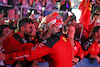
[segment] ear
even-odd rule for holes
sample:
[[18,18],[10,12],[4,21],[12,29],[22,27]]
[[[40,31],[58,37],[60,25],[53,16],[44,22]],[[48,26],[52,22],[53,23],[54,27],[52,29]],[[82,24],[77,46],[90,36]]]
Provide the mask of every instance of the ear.
[[21,31],[25,31],[25,27],[23,26],[21,26]]

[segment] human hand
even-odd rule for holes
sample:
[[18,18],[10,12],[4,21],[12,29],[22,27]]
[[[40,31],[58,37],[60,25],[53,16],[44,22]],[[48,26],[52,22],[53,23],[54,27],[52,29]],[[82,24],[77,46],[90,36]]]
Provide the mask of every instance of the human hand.
[[41,67],[36,64],[38,64],[38,60],[33,60],[33,62],[31,66],[32,67]]
[[76,65],[78,63],[79,59],[79,58],[74,57],[72,60],[73,65]]
[[0,60],[4,60],[5,62],[6,58],[6,54],[2,53],[0,53]]
[[18,64],[16,64],[15,67],[22,67]]
[[35,64],[38,64],[38,60],[33,60],[34,65]]
[[33,63],[31,66],[32,67],[41,67]]
[[98,56],[97,55],[96,59],[98,63],[99,65],[100,63],[100,57]]

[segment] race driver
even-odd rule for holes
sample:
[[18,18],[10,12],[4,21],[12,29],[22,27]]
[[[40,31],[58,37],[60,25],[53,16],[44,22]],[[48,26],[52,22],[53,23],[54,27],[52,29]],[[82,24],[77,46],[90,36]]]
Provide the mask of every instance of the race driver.
[[45,40],[43,41],[34,48],[33,49],[19,52],[16,52],[9,54],[6,55],[2,53],[0,53],[0,59],[7,61],[23,61],[27,59],[29,61],[31,61],[37,59],[41,57],[46,56],[48,57],[47,60],[49,59],[49,62],[48,60],[50,67],[72,67],[72,48],[71,44],[67,38],[61,34],[59,29],[60,29],[63,24],[63,22],[61,18],[58,13],[54,12],[56,13],[53,13],[49,15],[48,15],[45,17],[44,18],[40,24],[39,27],[41,30],[41,32],[42,30],[41,35],[46,38],[44,38]]

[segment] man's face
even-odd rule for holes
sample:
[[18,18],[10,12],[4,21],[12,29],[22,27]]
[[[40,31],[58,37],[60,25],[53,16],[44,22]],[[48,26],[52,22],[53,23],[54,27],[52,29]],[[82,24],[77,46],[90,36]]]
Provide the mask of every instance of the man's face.
[[36,35],[36,29],[34,23],[32,29],[33,27],[33,30],[31,34],[31,36],[35,37]]
[[51,32],[52,34],[55,33],[59,32],[59,25],[57,25],[52,27],[51,28]]
[[24,32],[23,32],[25,37],[31,37],[31,35],[33,31],[33,24],[32,23],[28,23],[25,25],[25,29]]
[[74,38],[75,33],[76,31],[74,26],[68,26],[68,31],[67,29],[68,33],[68,37]]

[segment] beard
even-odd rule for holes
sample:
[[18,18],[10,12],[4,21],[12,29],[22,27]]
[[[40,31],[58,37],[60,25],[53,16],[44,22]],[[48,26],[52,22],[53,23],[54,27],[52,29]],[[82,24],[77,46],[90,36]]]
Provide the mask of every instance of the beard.
[[28,41],[30,41],[30,37],[33,37],[31,36],[32,32],[33,31],[28,32],[28,31],[25,26],[25,31],[23,32],[24,34],[25,39]]
[[31,37],[31,35],[24,33],[24,36],[27,37]]
[[27,37],[33,37],[31,36],[32,32],[32,31],[28,33],[26,32],[24,32],[24,36]]
[[30,41],[30,39],[31,35],[24,33],[25,40]]
[[96,37],[99,39],[100,39],[100,36]]

